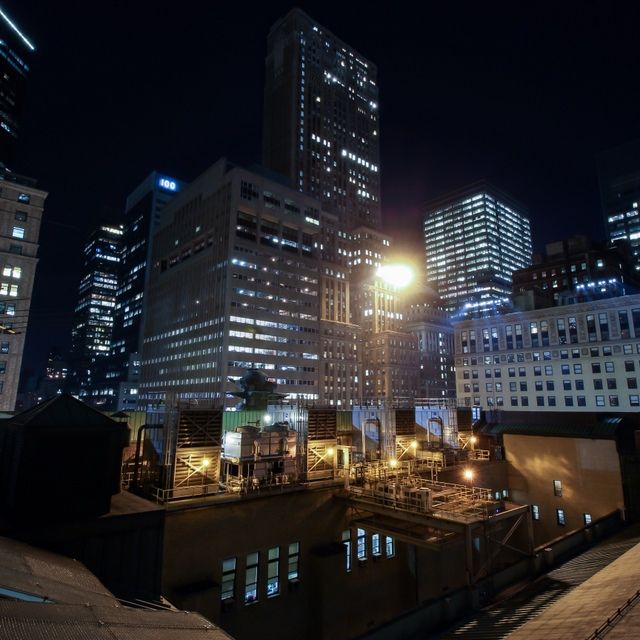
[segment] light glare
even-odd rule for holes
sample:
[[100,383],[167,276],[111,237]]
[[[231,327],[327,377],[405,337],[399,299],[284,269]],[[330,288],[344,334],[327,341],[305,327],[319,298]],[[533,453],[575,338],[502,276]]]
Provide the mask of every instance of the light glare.
[[377,277],[381,278],[384,282],[397,288],[403,288],[411,284],[414,278],[414,272],[408,265],[398,264],[392,264],[379,267],[376,273]]

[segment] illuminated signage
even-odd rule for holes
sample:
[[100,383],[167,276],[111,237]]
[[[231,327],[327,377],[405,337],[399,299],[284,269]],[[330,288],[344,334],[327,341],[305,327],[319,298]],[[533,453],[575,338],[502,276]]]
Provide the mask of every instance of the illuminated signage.
[[176,181],[169,178],[161,177],[158,180],[158,186],[164,189],[174,192],[178,190],[178,185]]

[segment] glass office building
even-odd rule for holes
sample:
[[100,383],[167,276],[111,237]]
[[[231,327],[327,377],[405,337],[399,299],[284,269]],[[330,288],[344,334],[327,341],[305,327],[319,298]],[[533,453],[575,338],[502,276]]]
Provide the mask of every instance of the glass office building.
[[530,224],[522,206],[510,197],[484,182],[479,182],[427,204],[424,229],[427,280],[436,289],[449,313],[489,312],[494,306],[507,302],[511,297],[513,271],[530,265],[532,250]]

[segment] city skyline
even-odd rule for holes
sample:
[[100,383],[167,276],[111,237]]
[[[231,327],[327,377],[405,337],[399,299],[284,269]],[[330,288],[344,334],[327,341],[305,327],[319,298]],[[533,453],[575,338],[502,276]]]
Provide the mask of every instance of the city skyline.
[[[397,12],[361,15],[359,8],[301,2],[301,8],[377,65],[381,97],[382,210],[385,229],[393,231],[396,248],[409,238],[411,251],[418,251],[423,201],[478,178],[489,178],[529,206],[535,249],[548,241],[570,235],[571,216],[580,217],[583,231],[600,239],[604,235],[595,168],[595,153],[640,136],[640,127],[632,117],[634,88],[623,84],[624,64],[637,58],[625,36],[625,19],[601,7],[584,8],[576,14],[565,7],[552,16],[485,12],[468,5],[462,13],[432,7],[425,23],[413,23]],[[188,7],[168,22],[164,4],[133,8],[125,14],[112,10],[98,15],[81,6],[45,8],[29,2],[4,4],[35,44],[36,50],[23,127],[18,169],[39,179],[39,186],[52,192],[43,227],[42,262],[35,293],[32,335],[28,339],[25,363],[28,367],[45,358],[52,341],[67,347],[73,303],[66,290],[78,287],[81,246],[105,205],[121,217],[126,194],[153,168],[188,181],[223,154],[243,164],[259,163],[262,134],[262,98],[267,29],[292,6],[285,2],[255,9],[249,17],[239,8]],[[88,28],[74,30],[72,18]],[[566,42],[564,27],[569,28],[570,47]],[[203,37],[212,28],[218,37]]]

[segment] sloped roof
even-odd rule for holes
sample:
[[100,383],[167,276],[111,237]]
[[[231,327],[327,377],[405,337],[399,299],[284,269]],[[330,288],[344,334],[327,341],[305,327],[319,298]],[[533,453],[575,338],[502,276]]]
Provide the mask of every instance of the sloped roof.
[[493,425],[487,430],[493,434],[511,434],[566,437],[600,439],[616,439],[617,425],[614,425],[605,423],[593,425],[587,425],[583,427],[556,423],[524,424],[518,424],[511,423]]
[[0,600],[0,637],[15,640],[31,640],[35,638],[46,638],[50,640],[232,640],[230,636],[200,615],[195,613],[180,611],[159,611],[139,609],[122,606],[112,607],[90,604],[43,604],[28,602]]
[[617,439],[620,431],[638,428],[639,423],[637,414],[608,414],[593,412],[532,412],[502,411],[487,416],[481,431],[490,435],[508,434],[549,436],[600,439]]
[[0,588],[9,589],[45,600],[61,603],[74,604],[83,604],[89,601],[106,606],[118,606],[118,601],[83,564],[73,559],[8,538],[0,537]]
[[0,637],[15,640],[29,640],[46,637],[51,640],[228,640],[229,636],[199,614],[175,610],[155,610],[134,608],[122,605],[83,564],[72,559],[7,538],[0,537]]
[[5,424],[19,426],[50,427],[107,427],[121,426],[122,424],[108,417],[102,413],[90,407],[81,401],[68,394],[62,394],[48,399],[37,405],[6,420]]

